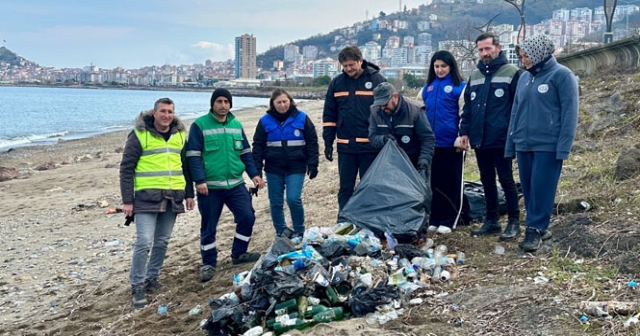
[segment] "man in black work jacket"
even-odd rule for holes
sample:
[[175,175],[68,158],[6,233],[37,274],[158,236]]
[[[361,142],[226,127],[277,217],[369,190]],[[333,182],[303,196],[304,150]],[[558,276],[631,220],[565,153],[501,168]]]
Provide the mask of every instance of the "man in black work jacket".
[[379,67],[364,60],[358,47],[350,46],[343,49],[338,56],[343,72],[334,78],[329,85],[326,96],[323,114],[323,137],[325,144],[325,156],[328,161],[333,161],[333,143],[335,138],[337,143],[338,161],[340,180],[340,188],[338,194],[339,210],[343,208],[353,194],[357,174],[362,178],[376,157],[378,150],[373,148],[368,139],[370,107],[373,103],[373,90],[379,83],[387,81],[379,72]]

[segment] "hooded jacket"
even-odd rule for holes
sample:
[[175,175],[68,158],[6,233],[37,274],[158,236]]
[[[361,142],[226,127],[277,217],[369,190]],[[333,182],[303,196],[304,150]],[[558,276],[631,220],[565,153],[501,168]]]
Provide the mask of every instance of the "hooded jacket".
[[379,72],[379,66],[363,60],[362,65],[363,72],[359,77],[354,79],[343,72],[334,78],[329,85],[326,96],[323,114],[323,137],[326,147],[331,147],[337,135],[337,151],[345,153],[375,153],[379,151],[371,146],[368,139],[370,107],[373,103],[373,89],[379,84],[387,81]]
[[[183,201],[186,198],[193,198],[194,194],[193,185],[186,162],[185,156],[186,150],[186,137],[184,140],[185,144],[182,148],[181,153],[182,169],[186,184],[185,190],[142,189],[134,192],[135,180],[135,172],[137,164],[143,152],[143,147],[135,131],[131,131],[128,136],[120,166],[120,186],[123,204],[134,204],[134,213],[141,212],[162,212],[166,211],[167,203],[171,202],[173,213],[181,213],[185,212]],[[159,137],[160,139],[164,140],[163,136],[153,126],[154,118],[151,110],[140,114],[136,119],[134,125],[135,129],[139,131],[144,131],[147,136]],[[171,137],[181,136],[185,136],[185,126],[177,116],[174,116],[174,120],[170,126],[170,131]]]
[[576,132],[579,104],[578,84],[575,75],[566,67],[557,63],[556,59],[552,54],[554,49],[553,44],[545,35],[537,35],[523,42],[520,47],[530,58],[532,65],[520,78],[514,101],[505,150],[505,157],[513,157],[516,151],[532,151],[555,152],[557,160],[564,160],[568,158]]
[[471,75],[464,93],[464,105],[461,117],[459,134],[468,136],[471,148],[504,148],[508,129],[513,101],[521,72],[516,66],[509,64],[504,52],[500,53],[491,63],[486,65],[481,61],[477,63],[477,68]]
[[269,110],[259,121],[254,134],[252,148],[252,152],[256,167],[261,175],[263,170],[268,173],[284,175],[297,174],[305,174],[309,166],[317,169],[319,152],[317,132],[314,125],[310,118],[303,112],[298,110],[295,106],[290,106],[290,116],[281,123],[276,119],[278,111]]

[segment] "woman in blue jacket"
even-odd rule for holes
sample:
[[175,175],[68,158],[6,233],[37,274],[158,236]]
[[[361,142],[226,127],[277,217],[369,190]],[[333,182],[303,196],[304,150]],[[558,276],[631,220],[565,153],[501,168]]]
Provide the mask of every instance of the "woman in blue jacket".
[[422,95],[426,108],[426,114],[436,138],[435,150],[431,167],[431,186],[433,194],[429,226],[429,230],[444,234],[451,231],[459,217],[461,202],[463,155],[454,145],[459,129],[460,113],[459,99],[464,90],[465,84],[459,71],[456,60],[449,51],[436,51],[431,59],[426,86],[422,90]]
[[512,109],[505,150],[505,157],[510,158],[516,155],[526,212],[526,228],[525,236],[520,246],[524,251],[533,252],[540,248],[544,239],[552,237],[548,230],[556,192],[564,159],[568,159],[576,132],[579,103],[577,79],[570,69],[558,63],[553,55],[555,48],[553,41],[546,35],[536,35],[527,39],[516,47],[516,51],[527,71],[522,74],[519,80]]
[[278,88],[273,91],[270,100],[269,110],[260,120],[254,133],[252,154],[260,175],[264,167],[266,175],[272,221],[277,235],[281,234],[287,227],[284,214],[284,195],[286,189],[286,201],[291,213],[293,228],[296,234],[303,235],[305,230],[303,205],[301,197],[305,173],[312,179],[318,175],[318,139],[315,127],[310,118],[302,111],[298,110],[291,95],[283,89]]

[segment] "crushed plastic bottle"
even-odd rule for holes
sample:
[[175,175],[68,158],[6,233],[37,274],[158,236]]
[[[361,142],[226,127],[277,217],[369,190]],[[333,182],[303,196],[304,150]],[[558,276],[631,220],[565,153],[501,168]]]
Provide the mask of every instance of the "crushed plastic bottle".
[[284,266],[275,266],[274,271],[293,275],[294,274],[305,267],[306,265],[305,261],[301,259],[297,259],[291,264]]
[[305,259],[311,259],[313,255],[313,251],[305,246],[302,250],[298,250],[287,253],[283,255],[278,256],[277,259],[278,263],[284,259],[294,260]]
[[504,247],[500,245],[496,245],[494,251],[495,254],[499,255],[503,255],[505,252],[505,251]]
[[462,252],[458,252],[457,255],[457,260],[456,260],[458,265],[463,265],[465,263],[466,259],[466,257],[464,253]]
[[438,245],[434,251],[434,259],[438,259],[444,256],[446,256],[447,248],[445,245]]
[[429,270],[435,267],[437,262],[433,259],[424,257],[416,257],[411,260],[412,265],[416,265],[419,267],[423,270]]
[[392,250],[396,247],[398,243],[396,239],[393,235],[389,230],[386,230],[385,233],[385,237],[387,241],[387,249]]
[[201,306],[199,304],[197,305],[189,311],[189,315],[192,316],[201,315],[203,311],[202,310]]
[[399,260],[399,264],[402,268],[403,266],[404,274],[407,278],[414,278],[418,275],[414,269],[412,264],[405,258],[403,258]]
[[423,247],[421,249],[426,252],[428,250],[434,246],[434,242],[433,239],[429,238],[428,238],[425,243]]

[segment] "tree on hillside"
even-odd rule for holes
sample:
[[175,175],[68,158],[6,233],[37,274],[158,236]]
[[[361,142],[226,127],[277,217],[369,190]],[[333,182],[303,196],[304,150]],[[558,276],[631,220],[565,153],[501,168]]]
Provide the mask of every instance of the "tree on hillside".
[[331,81],[331,77],[327,75],[319,77],[313,79],[312,85],[317,87],[322,86],[328,85]]
[[424,85],[424,80],[423,80],[412,74],[408,73],[404,73],[403,75],[403,79],[405,82],[407,87],[415,89],[420,88]]

